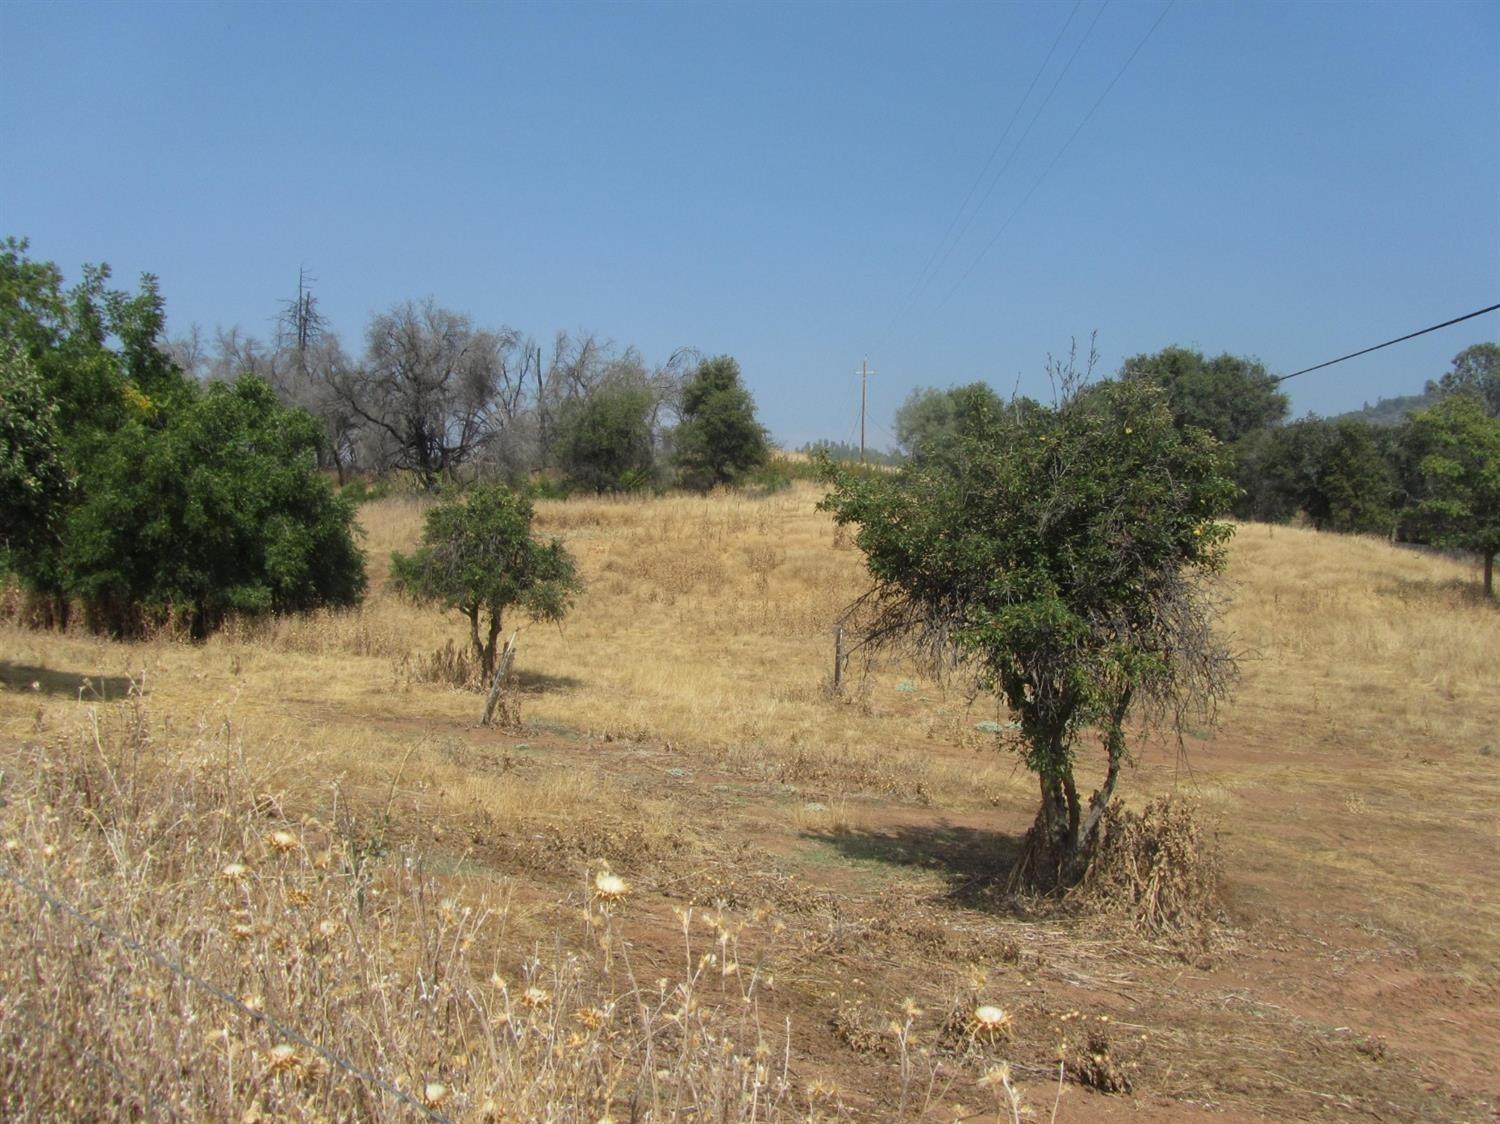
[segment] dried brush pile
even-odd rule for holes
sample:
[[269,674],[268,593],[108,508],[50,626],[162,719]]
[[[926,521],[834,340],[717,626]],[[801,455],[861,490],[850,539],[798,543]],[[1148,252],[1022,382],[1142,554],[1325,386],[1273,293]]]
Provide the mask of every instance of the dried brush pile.
[[1165,795],[1154,799],[1138,815],[1117,802],[1106,811],[1084,879],[1071,895],[1091,911],[1121,921],[1138,934],[1175,945],[1197,948],[1207,947],[1222,913],[1219,894],[1221,872],[1216,842],[1193,802]]
[[417,851],[371,846],[340,805],[292,814],[274,788],[278,768],[266,746],[248,751],[226,725],[183,736],[153,722],[138,699],[109,709],[79,708],[61,729],[39,725],[25,744],[0,747],[0,1119],[305,1120],[509,1120],[694,1119],[775,1121],[793,1112],[784,1041],[758,1027],[760,970],[749,963],[731,975],[715,966],[736,948],[728,934],[638,986],[614,920],[630,888],[622,879],[603,873],[577,896],[589,919],[568,950],[561,939],[542,948],[506,938],[508,902],[488,902],[431,875]]

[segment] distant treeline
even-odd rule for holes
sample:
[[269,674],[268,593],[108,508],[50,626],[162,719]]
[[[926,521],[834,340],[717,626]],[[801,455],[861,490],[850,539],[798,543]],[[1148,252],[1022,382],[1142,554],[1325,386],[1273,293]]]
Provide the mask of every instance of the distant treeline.
[[[1224,354],[1211,358],[1195,350],[1175,346],[1126,360],[1117,375],[1122,380],[1150,380],[1165,390],[1178,426],[1206,430],[1218,439],[1231,462],[1238,493],[1231,512],[1239,518],[1274,522],[1300,519],[1321,530],[1379,534],[1406,541],[1473,550],[1485,559],[1487,588],[1494,555],[1500,548],[1500,344],[1478,343],[1457,354],[1448,372],[1428,382],[1422,394],[1387,400],[1340,417],[1287,420],[1289,400],[1259,361]],[[910,459],[951,459],[969,423],[988,414],[1026,409],[1035,404],[1026,399],[1004,401],[984,382],[942,389],[915,389],[895,416],[899,452]]]

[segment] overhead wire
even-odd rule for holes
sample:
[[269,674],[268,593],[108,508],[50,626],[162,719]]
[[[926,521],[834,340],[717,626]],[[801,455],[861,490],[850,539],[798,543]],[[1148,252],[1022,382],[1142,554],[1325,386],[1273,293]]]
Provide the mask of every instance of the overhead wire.
[[1274,379],[1278,383],[1355,358],[1410,339],[1457,324],[1500,309],[1500,303],[1498,303],[1443,322],[1358,351],[1281,376]]
[[913,301],[937,262],[940,254],[944,255],[950,238],[980,186],[985,180],[995,159],[999,154],[1027,101],[1036,87],[1084,0],[1076,0],[1071,10],[1027,88],[1018,102],[983,166],[958,207],[939,241],[906,297],[907,302]]
[[1169,0],[1162,11],[1068,138],[997,231],[945,296],[939,307],[945,306],[963,285],[1004,234],[1032,196],[1075,141],[1104,101],[1154,34],[1174,6],[1176,0]]
[[[1009,154],[999,170],[991,179],[984,193],[949,245],[947,234],[939,245],[940,256],[930,276],[925,268],[899,312],[888,321],[886,330],[877,343],[877,347],[889,339],[897,324],[911,310],[926,282],[933,280],[963,239],[1009,169],[1023,145],[1068,73],[1083,47],[1087,43],[1109,5],[1111,0],[1104,1],[1061,69],[1022,133],[1012,146]],[[1027,93],[1027,98],[1045,69],[1057,44],[1055,42]],[[1024,96],[1016,111],[1016,117],[1026,101]],[[961,205],[954,222],[962,215],[964,207]],[[1073,19],[1071,12],[1064,31]],[[985,178],[983,171],[975,186]],[[1006,128],[1007,134],[1015,118]],[[999,150],[1000,144],[996,145],[995,153]],[[1059,32],[1058,42],[1063,37]]]

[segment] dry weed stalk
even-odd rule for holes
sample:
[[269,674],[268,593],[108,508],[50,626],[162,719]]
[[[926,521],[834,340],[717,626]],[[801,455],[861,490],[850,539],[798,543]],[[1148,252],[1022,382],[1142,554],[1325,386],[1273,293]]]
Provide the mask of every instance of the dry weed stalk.
[[[300,819],[283,819],[266,796],[270,766],[244,750],[228,723],[185,742],[163,735],[138,701],[104,713],[82,712],[71,729],[44,728],[30,744],[4,752],[0,832],[6,876],[0,884],[0,1113],[10,1118],[409,1119],[416,1103],[442,1118],[512,1118],[592,1121],[630,1108],[661,1120],[689,1112],[727,1120],[778,1120],[790,1112],[790,1081],[778,1028],[760,1026],[753,999],[764,975],[735,965],[738,923],[720,917],[713,952],[694,960],[685,979],[642,988],[611,973],[601,959],[561,948],[526,951],[503,942],[507,907],[467,900],[428,872],[418,851],[348,855],[356,830],[327,827],[313,808]],[[616,908],[629,888],[618,878],[601,877],[594,887],[597,903]],[[704,986],[709,971],[722,985],[711,995]],[[508,961],[520,964],[511,980],[499,968]]]
[[1099,913],[1122,918],[1139,934],[1201,948],[1208,946],[1222,911],[1219,899],[1220,865],[1216,846],[1194,802],[1169,796],[1153,799],[1139,815],[1116,802],[1105,813],[1102,833],[1091,857],[1084,880],[1071,896]]

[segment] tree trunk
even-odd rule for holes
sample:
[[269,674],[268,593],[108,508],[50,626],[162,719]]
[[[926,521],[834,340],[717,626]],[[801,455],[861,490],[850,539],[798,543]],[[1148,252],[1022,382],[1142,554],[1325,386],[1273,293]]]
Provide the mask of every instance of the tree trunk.
[[1491,551],[1484,554],[1484,592],[1486,597],[1494,598],[1493,578],[1495,552]]
[[488,637],[482,653],[482,668],[484,677],[487,681],[494,673],[496,662],[496,651],[497,639],[501,630],[502,614],[498,609],[492,611],[489,622],[488,631]]
[[479,619],[480,607],[475,604],[466,609],[470,624],[472,650],[476,661],[483,672],[487,673],[490,669],[486,658],[485,649],[479,635]]

